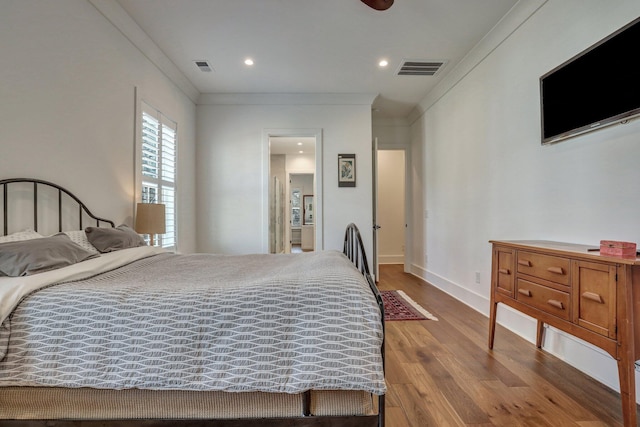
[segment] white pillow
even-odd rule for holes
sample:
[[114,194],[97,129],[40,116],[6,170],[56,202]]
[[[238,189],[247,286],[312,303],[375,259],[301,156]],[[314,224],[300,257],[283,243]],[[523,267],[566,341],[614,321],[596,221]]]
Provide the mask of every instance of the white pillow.
[[12,234],[4,236],[0,236],[0,243],[29,240],[37,238],[43,238],[44,236],[31,229],[27,229],[22,231],[16,232]]
[[67,235],[72,241],[91,253],[94,254],[99,254],[99,251],[90,243],[84,230],[74,230],[72,231],[64,231],[63,233]]

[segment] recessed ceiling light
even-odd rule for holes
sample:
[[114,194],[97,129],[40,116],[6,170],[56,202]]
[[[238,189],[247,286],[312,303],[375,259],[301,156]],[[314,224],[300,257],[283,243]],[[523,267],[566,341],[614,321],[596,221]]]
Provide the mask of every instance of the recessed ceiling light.
[[387,60],[383,59],[384,60],[380,60],[378,64],[381,67],[385,67],[389,65],[387,64],[389,64]]
[[302,142],[298,142],[297,145],[300,146],[304,144]]
[[246,66],[247,65],[250,66],[254,65],[254,61],[250,58],[246,58],[244,62]]

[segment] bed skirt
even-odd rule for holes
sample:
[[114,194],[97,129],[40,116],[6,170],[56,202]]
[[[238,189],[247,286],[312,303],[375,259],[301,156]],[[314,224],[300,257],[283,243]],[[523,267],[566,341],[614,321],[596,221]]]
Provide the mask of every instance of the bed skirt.
[[[107,390],[83,388],[72,389],[39,387],[0,387],[0,419],[75,419],[80,420],[105,419],[231,419],[254,418],[286,418],[303,416],[304,394],[265,393],[261,392],[233,393],[214,391],[142,390],[138,389],[122,390]],[[363,391],[312,391],[310,406],[311,416],[374,415],[377,411],[377,397]]]

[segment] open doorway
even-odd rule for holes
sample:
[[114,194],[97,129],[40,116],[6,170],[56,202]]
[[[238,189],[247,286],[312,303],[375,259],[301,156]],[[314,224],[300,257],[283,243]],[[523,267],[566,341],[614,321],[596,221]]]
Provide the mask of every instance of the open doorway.
[[268,200],[268,253],[286,253],[318,250],[322,248],[321,232],[322,228],[321,168],[317,166],[322,164],[318,154],[321,143],[319,131],[302,132],[298,130],[269,132],[268,139],[269,157],[268,177],[269,181]]
[[407,231],[406,226],[407,222],[406,217],[407,208],[406,191],[406,154],[404,149],[377,149],[376,154],[376,207],[376,225],[380,227],[376,230],[377,235],[376,256],[377,264],[402,264],[406,265]]
[[288,225],[290,228],[290,252],[295,253],[310,251],[315,250],[315,196],[314,173],[289,173],[289,187],[290,201],[289,205],[290,213],[290,220]]

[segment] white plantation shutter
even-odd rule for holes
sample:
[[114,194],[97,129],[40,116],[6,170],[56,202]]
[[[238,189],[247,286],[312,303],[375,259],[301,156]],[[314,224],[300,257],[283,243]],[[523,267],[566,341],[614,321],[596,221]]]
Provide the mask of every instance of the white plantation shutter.
[[175,248],[177,240],[176,213],[176,204],[177,124],[170,120],[159,111],[142,101],[141,165],[142,183],[141,193],[142,197],[142,203],[161,203],[165,205],[166,233],[156,237],[156,245],[166,248]]

